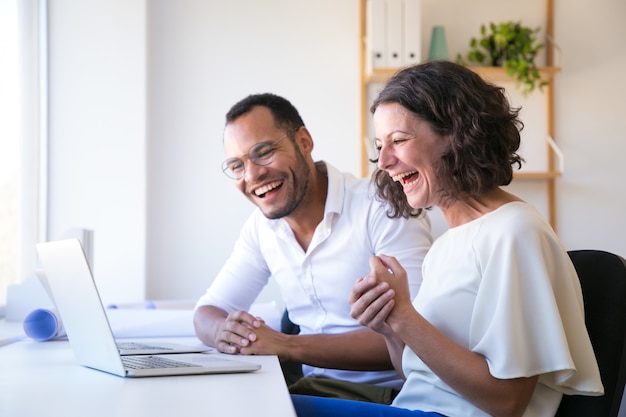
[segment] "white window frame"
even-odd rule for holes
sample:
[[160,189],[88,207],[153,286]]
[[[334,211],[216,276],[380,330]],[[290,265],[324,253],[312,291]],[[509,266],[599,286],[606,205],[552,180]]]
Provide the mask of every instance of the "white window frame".
[[[19,196],[20,216],[18,228],[18,238],[16,274],[19,281],[33,273],[37,265],[37,258],[35,248],[35,243],[47,240],[47,196],[48,182],[47,178],[48,144],[48,49],[47,0],[18,0],[19,37],[22,44],[19,48],[27,52],[22,54],[21,65],[22,76],[32,82],[24,82],[21,107],[21,138],[22,142],[21,155]],[[4,316],[5,305],[0,305],[0,317]]]

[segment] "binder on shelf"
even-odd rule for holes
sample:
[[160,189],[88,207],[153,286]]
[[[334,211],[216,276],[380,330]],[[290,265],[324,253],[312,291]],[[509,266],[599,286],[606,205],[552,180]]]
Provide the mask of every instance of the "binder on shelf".
[[370,73],[374,70],[399,68],[418,63],[422,61],[421,35],[421,0],[367,0],[366,19],[366,28],[367,72]]
[[388,67],[386,49],[386,0],[368,0],[366,17],[367,23],[367,38],[368,64],[374,69],[384,68]]
[[391,68],[398,68],[403,66],[404,57],[403,52],[404,29],[403,26],[403,0],[386,0],[387,4],[386,17],[387,43],[386,47],[387,57],[387,65]]
[[403,15],[404,37],[403,66],[413,65],[421,62],[421,25],[421,0],[404,0],[404,11]]

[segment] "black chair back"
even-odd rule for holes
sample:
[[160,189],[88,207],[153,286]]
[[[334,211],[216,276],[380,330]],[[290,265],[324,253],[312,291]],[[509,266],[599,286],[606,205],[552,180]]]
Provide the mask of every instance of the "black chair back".
[[587,328],[596,357],[605,391],[605,395],[600,397],[564,395],[556,416],[561,417],[618,417],[626,379],[626,261],[620,256],[607,252],[595,250],[578,250],[568,252],[580,279],[585,308],[585,319]]

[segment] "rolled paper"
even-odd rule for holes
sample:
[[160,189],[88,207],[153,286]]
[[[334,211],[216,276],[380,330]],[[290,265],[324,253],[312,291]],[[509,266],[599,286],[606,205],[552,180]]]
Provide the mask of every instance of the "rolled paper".
[[33,311],[26,316],[23,323],[23,328],[26,335],[36,341],[42,342],[54,339],[66,338],[66,333],[61,320],[56,311],[50,309],[40,308]]

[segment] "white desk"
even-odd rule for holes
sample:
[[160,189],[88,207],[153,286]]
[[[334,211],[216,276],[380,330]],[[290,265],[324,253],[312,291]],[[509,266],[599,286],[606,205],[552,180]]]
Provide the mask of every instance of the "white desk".
[[[242,417],[259,416],[296,417],[278,360],[275,356],[247,356],[245,360],[262,364],[262,369],[253,373],[192,376],[137,378],[123,378],[80,366],[74,356],[68,341],[34,342],[28,338],[2,346],[1,341],[13,336],[23,335],[20,323],[9,323],[0,319],[0,417],[39,417],[48,415],[70,417],[116,417],[120,416],[145,417],[217,416]],[[174,338],[169,340],[184,343],[198,343],[196,338]]]

